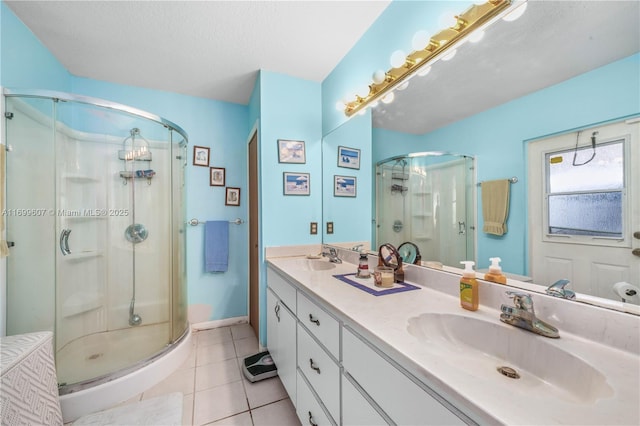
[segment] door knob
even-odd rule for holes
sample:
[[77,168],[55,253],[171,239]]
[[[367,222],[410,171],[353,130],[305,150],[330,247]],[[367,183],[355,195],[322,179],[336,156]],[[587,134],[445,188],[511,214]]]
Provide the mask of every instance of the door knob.
[[633,255],[640,257],[640,248],[635,248],[637,249],[633,249],[632,252]]
[[636,231],[636,233],[635,231],[633,235],[635,237],[633,238],[640,239],[640,231]]

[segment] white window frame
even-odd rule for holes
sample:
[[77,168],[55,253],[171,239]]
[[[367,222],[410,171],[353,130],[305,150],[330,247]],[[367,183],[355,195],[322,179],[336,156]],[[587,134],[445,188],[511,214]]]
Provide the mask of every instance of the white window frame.
[[575,148],[575,145],[556,146],[551,149],[542,150],[541,154],[542,168],[543,213],[542,224],[542,240],[546,242],[588,245],[597,246],[620,247],[631,247],[631,238],[628,231],[630,226],[631,210],[631,203],[629,198],[628,187],[630,180],[630,135],[626,134],[597,141],[596,146],[618,141],[622,140],[624,157],[623,174],[624,181],[622,191],[622,237],[613,237],[597,236],[549,234],[549,199],[548,170],[546,162],[547,155]]

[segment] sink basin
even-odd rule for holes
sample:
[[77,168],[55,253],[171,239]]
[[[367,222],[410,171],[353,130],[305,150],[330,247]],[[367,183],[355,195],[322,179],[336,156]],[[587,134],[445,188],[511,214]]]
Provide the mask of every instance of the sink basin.
[[334,269],[336,265],[326,260],[316,259],[294,259],[286,262],[286,266],[293,269],[309,271],[321,271]]
[[[441,355],[440,359],[449,363],[458,370],[463,370],[474,377],[509,386],[508,392],[520,392],[529,397],[551,395],[574,402],[591,403],[599,399],[613,396],[613,391],[602,373],[579,357],[562,349],[563,341],[542,337],[518,328],[503,324],[496,319],[496,323],[468,316],[452,314],[426,313],[409,319],[407,331],[428,349]],[[508,367],[516,371],[520,378],[514,380],[510,371],[498,370],[502,367]]]

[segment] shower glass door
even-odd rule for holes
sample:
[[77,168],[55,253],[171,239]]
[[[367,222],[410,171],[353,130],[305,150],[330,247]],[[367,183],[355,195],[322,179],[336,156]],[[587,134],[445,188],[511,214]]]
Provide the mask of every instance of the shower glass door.
[[184,249],[184,171],[187,141],[181,134],[156,121],[115,109],[77,102],[15,96],[6,98],[6,111],[14,115],[6,119],[7,143],[14,148],[7,155],[6,229],[8,241],[13,242],[7,262],[7,335],[46,330],[54,331],[57,374],[62,394],[80,389],[90,383],[99,383],[149,360],[183,335],[187,327]]
[[445,265],[458,267],[461,260],[474,259],[475,240],[473,205],[473,161],[472,157],[449,154],[434,153],[393,158],[379,163],[376,172],[376,246],[389,242],[396,247],[409,240],[418,246],[423,261],[438,261]]

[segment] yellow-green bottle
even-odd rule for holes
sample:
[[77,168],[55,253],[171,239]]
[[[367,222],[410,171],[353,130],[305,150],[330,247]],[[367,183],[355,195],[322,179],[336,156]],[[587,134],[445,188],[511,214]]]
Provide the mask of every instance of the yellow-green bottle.
[[478,293],[478,285],[475,272],[473,269],[474,261],[461,261],[460,263],[465,265],[465,266],[460,283],[460,303],[463,308],[469,310],[474,311],[478,309],[479,300]]

